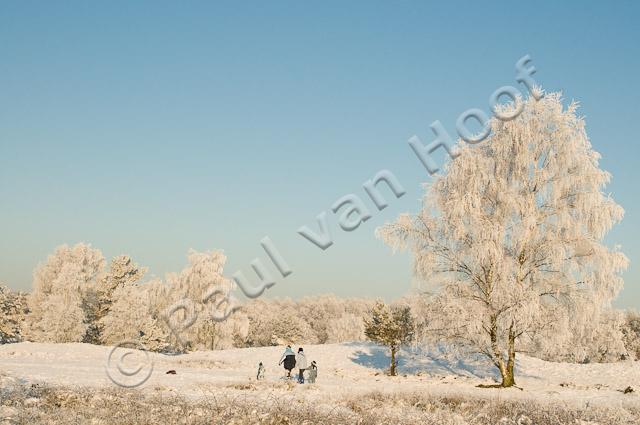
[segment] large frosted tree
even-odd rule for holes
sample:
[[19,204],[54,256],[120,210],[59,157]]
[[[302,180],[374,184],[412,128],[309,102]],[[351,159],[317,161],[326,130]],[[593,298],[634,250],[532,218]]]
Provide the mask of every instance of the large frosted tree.
[[99,321],[101,342],[106,345],[115,345],[127,341],[138,341],[149,351],[162,351],[168,349],[169,345],[170,334],[165,323],[154,310],[154,302],[151,294],[164,284],[159,280],[153,280],[149,282],[139,283],[134,280],[128,280],[115,288],[109,298],[111,301],[107,312]]
[[[147,271],[147,268],[138,266],[128,255],[121,255],[113,258],[110,263],[109,270],[97,279],[95,287],[91,297],[92,305],[90,317],[95,334],[94,341],[103,343],[107,340],[111,340],[111,337],[104,338],[105,329],[105,325],[111,321],[113,317],[108,320],[104,320],[113,306],[114,302],[118,301],[126,294],[131,295],[133,285],[141,280]],[[118,306],[122,309],[122,303]]]
[[[166,284],[156,287],[152,293],[151,304],[154,315],[164,319],[168,329],[171,330],[171,340],[178,349],[207,349],[230,348],[235,341],[244,340],[248,331],[248,320],[242,312],[236,312],[224,320],[215,320],[223,313],[237,308],[234,302],[229,302],[227,297],[234,288],[235,284],[224,276],[223,271],[226,258],[222,251],[198,252],[191,250],[188,255],[189,264],[178,274],[168,274]],[[175,308],[182,305],[185,308]]]
[[83,342],[89,327],[85,309],[83,307],[83,296],[87,282],[83,278],[82,268],[78,264],[72,263],[66,263],[51,284],[52,292],[40,306],[42,311],[41,320],[41,325],[44,331],[39,337],[39,341],[60,343],[67,342]]
[[27,338],[33,341],[60,342],[72,342],[83,341],[87,336],[87,332],[90,328],[91,314],[94,308],[93,296],[97,278],[103,272],[104,260],[101,252],[87,244],[79,243],[72,247],[65,245],[57,247],[54,253],[34,271],[33,290],[29,297],[30,313],[27,317],[25,333]]
[[407,249],[414,254],[415,272],[421,281],[435,285],[432,307],[434,311],[431,326],[443,337],[487,356],[499,369],[504,387],[515,385],[514,368],[516,353],[528,337],[546,332],[545,338],[561,343],[569,335],[566,318],[570,313],[582,318],[584,311],[597,311],[608,306],[622,287],[621,271],[627,267],[627,259],[622,253],[603,244],[602,239],[614,224],[622,219],[624,210],[603,191],[611,175],[599,168],[599,154],[593,150],[586,134],[584,120],[576,114],[576,102],[563,109],[560,93],[550,93],[540,99],[517,100],[522,112],[512,121],[491,120],[491,136],[477,145],[457,144],[459,156],[451,161],[426,189],[422,210],[416,215],[403,215],[395,222],[379,229],[379,235],[395,249]]

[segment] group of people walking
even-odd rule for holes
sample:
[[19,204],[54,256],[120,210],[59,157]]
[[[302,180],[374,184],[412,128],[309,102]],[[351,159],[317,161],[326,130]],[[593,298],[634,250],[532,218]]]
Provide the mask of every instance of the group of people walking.
[[[299,371],[297,381],[303,385],[305,382],[305,371],[308,371],[307,382],[314,383],[317,377],[318,369],[315,361],[312,361],[310,365],[308,365],[306,356],[302,347],[299,348],[296,355],[290,345],[288,345],[285,350],[278,364],[279,365],[283,365],[287,373],[286,378],[291,379],[292,370],[297,367]],[[257,380],[263,380],[265,377],[265,367],[261,361],[258,366]]]
[[304,372],[309,369],[308,377],[310,383],[314,383],[317,376],[317,367],[315,361],[312,361],[310,367],[309,366],[304,351],[302,347],[299,348],[296,355],[289,344],[285,350],[279,362],[279,365],[284,365],[284,368],[287,372],[287,378],[291,378],[292,370],[297,367],[299,372],[298,375],[298,382],[302,384],[305,382]]

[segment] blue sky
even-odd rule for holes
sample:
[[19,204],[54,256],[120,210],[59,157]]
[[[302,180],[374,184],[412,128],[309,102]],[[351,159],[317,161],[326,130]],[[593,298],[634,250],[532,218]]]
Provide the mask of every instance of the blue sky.
[[[473,106],[489,111],[488,97],[498,86],[516,85],[514,63],[528,53],[539,72],[534,76],[547,91],[563,90],[566,98],[580,100],[593,147],[604,155],[600,164],[614,175],[608,190],[626,210],[625,220],[608,235],[607,242],[621,244],[631,262],[617,306],[640,308],[639,260],[640,197],[637,189],[639,144],[636,138],[640,96],[639,3],[537,2],[518,8],[514,3],[330,2],[315,5],[304,2],[103,2],[23,2],[0,3],[0,280],[14,288],[29,289],[32,269],[58,245],[86,240],[109,257],[126,252],[158,277],[183,267],[188,249],[225,249],[229,275],[241,268],[248,274],[250,261],[263,253],[258,241],[268,234],[289,263],[294,273],[271,288],[269,294],[294,297],[330,292],[345,296],[399,297],[411,287],[410,257],[406,254],[393,255],[373,234],[375,227],[405,211],[418,211],[422,183],[430,179],[406,143],[412,135],[430,139],[429,124],[438,118],[453,135],[458,114]],[[315,216],[348,192],[365,197],[361,184],[383,167],[394,172],[408,193],[353,232],[341,232],[332,213],[328,219],[336,243],[324,253],[295,233],[298,226],[313,224]]]

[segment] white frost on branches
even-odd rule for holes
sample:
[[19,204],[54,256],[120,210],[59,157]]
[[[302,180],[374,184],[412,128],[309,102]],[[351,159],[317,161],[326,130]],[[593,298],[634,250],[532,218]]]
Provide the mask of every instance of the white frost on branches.
[[85,244],[78,244],[71,248],[66,245],[58,247],[45,263],[39,266],[34,273],[33,291],[29,298],[30,313],[27,320],[25,332],[28,339],[40,342],[79,342],[84,340],[90,324],[90,318],[93,306],[92,302],[96,279],[103,269],[104,259],[100,251]]
[[430,325],[442,336],[487,355],[500,371],[506,386],[514,384],[513,369],[516,353],[528,337],[543,335],[555,344],[562,344],[570,335],[568,315],[588,310],[595,314],[608,307],[623,285],[620,274],[627,266],[627,258],[617,249],[611,249],[602,243],[603,236],[623,217],[623,210],[603,189],[612,176],[599,168],[599,154],[593,150],[586,134],[584,120],[576,115],[577,103],[573,102],[564,110],[560,94],[551,92],[538,101],[531,97],[523,102],[523,111],[515,120],[504,122],[494,118],[491,122],[492,134],[487,140],[475,146],[459,143],[459,156],[427,187],[422,210],[415,216],[405,215],[378,230],[379,235],[395,249],[407,249],[413,252],[416,276],[438,288],[433,303],[435,321]]
[[0,344],[12,343],[21,341],[21,329],[28,310],[25,294],[18,292],[14,292],[0,283]]
[[[212,317],[221,313],[227,307],[226,296],[234,289],[235,284],[223,275],[223,268],[227,258],[221,251],[203,252],[198,252],[191,250],[188,255],[189,265],[178,274],[171,274],[167,276],[167,283],[154,287],[152,306],[154,316],[161,317],[177,303],[187,303],[193,310],[188,311],[180,310],[168,315],[173,328],[179,332],[179,338],[173,334],[172,342],[177,348],[188,349],[212,349],[229,348],[233,346],[234,342],[244,341],[248,332],[248,318],[241,312],[236,312],[222,322],[216,321]],[[195,317],[195,322],[184,330],[181,325],[191,317]],[[189,345],[186,347],[178,347],[183,341]],[[215,296],[209,296],[213,291],[219,291]]]
[[100,321],[101,335],[101,343],[108,345],[115,345],[125,341],[138,341],[147,349],[151,351],[162,351],[168,348],[169,332],[164,322],[154,314],[151,293],[159,286],[163,284],[159,281],[156,280],[142,284],[132,281],[117,288],[113,293],[112,303],[108,312]]

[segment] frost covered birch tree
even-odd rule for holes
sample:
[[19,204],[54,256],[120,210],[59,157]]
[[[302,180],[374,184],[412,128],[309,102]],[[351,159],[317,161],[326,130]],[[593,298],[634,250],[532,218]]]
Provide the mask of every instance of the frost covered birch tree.
[[30,313],[27,317],[25,333],[27,338],[33,341],[44,342],[79,342],[85,339],[91,321],[90,317],[94,307],[93,297],[96,279],[103,271],[104,259],[101,252],[87,244],[79,243],[72,247],[65,245],[57,247],[54,253],[50,255],[45,263],[38,266],[34,273],[33,291],[29,296]]
[[[248,332],[248,320],[245,315],[239,312],[222,321],[214,320],[214,316],[218,316],[229,309],[239,308],[229,302],[227,296],[236,285],[222,274],[226,258],[222,251],[200,252],[191,250],[188,255],[189,264],[178,274],[167,275],[167,283],[158,287],[154,294],[155,301],[152,305],[157,316],[164,317],[171,332],[176,346],[186,345],[180,349],[208,349],[230,348],[235,341],[243,340]],[[186,307],[175,309],[176,305]]]
[[76,263],[66,263],[51,285],[52,291],[41,306],[42,311],[41,320],[44,331],[39,340],[45,342],[54,342],[58,343],[69,342],[83,342],[89,326],[86,311],[83,307],[83,298],[86,282],[83,278],[82,268]]
[[593,307],[599,309],[607,306],[624,284],[619,273],[627,267],[628,260],[617,248],[611,249],[602,243],[603,236],[623,217],[623,209],[603,191],[612,176],[599,168],[599,154],[593,150],[586,133],[584,120],[576,115],[577,105],[574,101],[564,109],[560,93],[550,93],[538,100],[532,98],[516,101],[522,112],[512,121],[491,120],[491,136],[479,145],[458,144],[458,155],[426,188],[422,210],[416,215],[401,215],[398,220],[379,229],[378,234],[395,249],[407,249],[413,253],[415,273],[423,281],[437,286],[431,305],[437,313],[431,326],[449,339],[486,355],[500,371],[503,387],[515,386],[514,367],[517,352],[523,339],[532,333],[548,331],[546,337],[559,344],[570,333],[560,318]]

